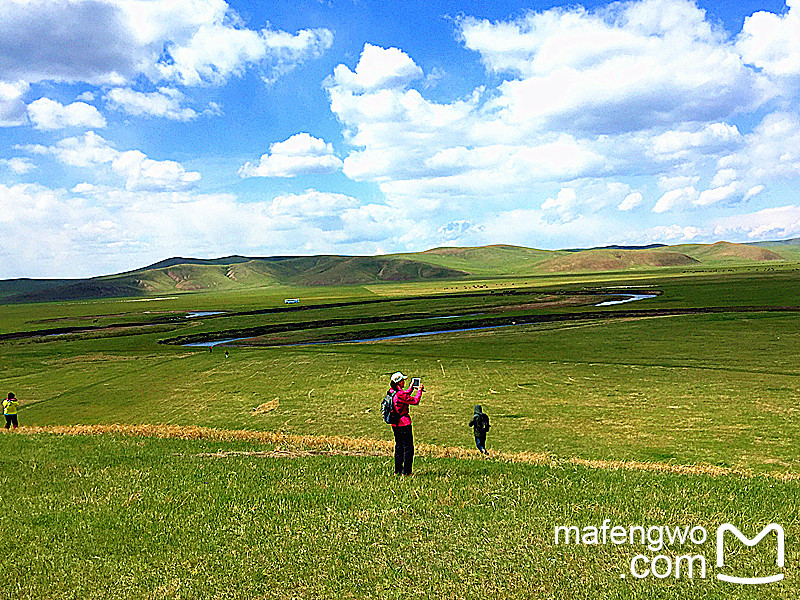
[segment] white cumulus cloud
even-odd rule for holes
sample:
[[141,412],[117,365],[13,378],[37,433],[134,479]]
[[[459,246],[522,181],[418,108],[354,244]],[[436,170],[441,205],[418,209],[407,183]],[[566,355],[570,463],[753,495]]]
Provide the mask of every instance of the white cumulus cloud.
[[696,188],[692,186],[681,188],[673,189],[664,193],[655,204],[652,212],[661,213],[684,207],[697,199],[698,195]]
[[619,211],[628,211],[632,210],[642,204],[643,200],[643,195],[639,192],[632,192],[624,198],[624,199],[618,206]]
[[750,179],[757,183],[767,179],[794,177],[800,175],[800,115],[793,112],[777,112],[767,114],[751,133],[745,136],[744,144],[741,150],[722,159],[720,163],[722,168],[735,168],[740,170]]
[[530,12],[515,21],[497,22],[468,18],[460,20],[460,31],[466,47],[478,52],[489,69],[513,76],[499,87],[500,94],[495,103],[506,120],[528,130],[557,126],[602,133],[620,133],[685,121],[722,120],[742,108],[754,106],[762,94],[756,75],[743,64],[735,50],[725,42],[724,32],[712,26],[701,9],[688,0],[644,0],[640,2],[621,2],[590,12],[581,7],[552,9],[541,12]]
[[54,156],[59,161],[67,165],[89,169],[110,168],[111,172],[124,179],[126,190],[179,190],[193,187],[200,179],[200,173],[186,171],[184,167],[175,161],[167,160],[158,161],[149,158],[139,150],[118,151],[108,142],[92,130],[83,135],[64,139],[52,146],[30,145],[21,148],[35,154]]
[[[353,148],[343,159],[343,173],[352,180],[375,182],[391,204],[435,205],[440,211],[456,202],[509,206],[544,201],[553,190],[570,187],[580,191],[570,214],[573,218],[608,208],[629,211],[646,201],[644,189],[635,196],[629,188],[616,193],[583,190],[579,180],[621,181],[645,173],[659,181],[682,178],[688,182],[661,187],[661,197],[654,199],[656,214],[676,209],[695,210],[702,204],[741,201],[746,190],[763,183],[756,170],[754,133],[740,132],[739,117],[761,109],[778,93],[761,72],[743,61],[732,37],[690,0],[633,0],[590,9],[575,6],[529,11],[516,18],[494,21],[465,16],[455,20],[460,41],[481,59],[488,72],[502,76],[499,83],[480,86],[458,99],[445,102],[431,100],[422,68],[403,49],[366,44],[354,66],[338,65],[325,83],[332,111],[342,124],[345,141]],[[773,135],[764,145],[780,155],[773,161],[789,171],[795,152]],[[762,126],[755,134],[763,141],[767,130]]]
[[338,86],[364,90],[378,88],[402,87],[416,79],[420,79],[423,75],[422,69],[404,52],[397,48],[383,48],[367,43],[364,47],[359,61],[354,72],[344,65],[337,66],[334,72],[334,77]]
[[759,240],[769,240],[789,238],[800,236],[800,206],[792,204],[778,207],[768,208],[749,213],[729,216],[718,219],[714,227],[714,234],[721,238],[740,237],[744,236],[750,239]]
[[745,61],[774,76],[795,76],[800,74],[800,15],[800,3],[796,0],[786,0],[788,11],[781,15],[760,11],[745,19],[742,31],[738,37],[736,46]]
[[24,124],[27,120],[27,110],[24,101],[24,96],[30,87],[25,81],[7,82],[2,81],[2,77],[0,77],[0,127],[15,126]]
[[438,103],[426,99],[419,90],[408,87],[423,74],[409,57],[397,50],[365,46],[354,72],[340,64],[326,83],[333,111],[344,125],[346,140],[356,148],[344,158],[343,172],[353,180],[377,181],[385,195],[395,200],[415,198],[424,200],[436,197],[455,196],[468,197],[484,193],[501,194],[541,180],[579,177],[605,167],[603,157],[595,151],[593,145],[567,134],[554,133],[521,143],[516,134],[491,114],[484,113],[480,89],[466,98],[447,103]]
[[54,130],[74,127],[87,128],[102,128],[106,127],[106,121],[97,108],[84,102],[74,102],[68,105],[63,105],[56,101],[43,97],[32,102],[27,106],[28,117],[35,128],[41,130]]
[[743,139],[736,126],[725,123],[711,123],[695,131],[685,130],[681,131],[671,130],[654,137],[652,142],[653,150],[657,155],[685,156],[690,152],[700,150],[704,152],[718,152],[727,148],[731,148],[741,143]]
[[238,14],[224,0],[5,0],[0,6],[0,81],[23,81],[29,83],[47,81],[123,85],[143,75],[153,82],[172,81],[185,85],[218,84],[254,65],[261,66],[268,77],[275,77],[287,72],[305,60],[318,56],[332,45],[332,33],[324,28],[303,30],[293,33],[267,28],[257,30],[247,28]]
[[695,202],[696,205],[701,206],[706,206],[718,203],[729,199],[737,195],[741,195],[740,186],[737,182],[733,182],[727,185],[708,189],[701,192]]
[[198,113],[192,108],[185,106],[186,98],[178,89],[162,87],[156,91],[147,93],[134,90],[130,88],[114,88],[108,91],[105,96],[105,100],[109,108],[123,111],[128,114],[135,116],[158,117],[187,122],[198,117]]
[[661,225],[650,228],[635,236],[635,243],[647,244],[654,243],[678,243],[694,241],[704,235],[704,231],[700,228],[692,226],[683,226],[675,224],[671,225]]
[[341,170],[343,162],[334,153],[332,145],[307,133],[298,133],[282,142],[277,142],[270,145],[270,151],[262,156],[257,164],[248,162],[240,168],[239,173],[242,177],[277,177],[288,178],[311,173],[329,173]]
[[19,157],[13,157],[9,159],[0,159],[0,163],[16,174],[26,174],[36,169],[36,165],[28,159]]

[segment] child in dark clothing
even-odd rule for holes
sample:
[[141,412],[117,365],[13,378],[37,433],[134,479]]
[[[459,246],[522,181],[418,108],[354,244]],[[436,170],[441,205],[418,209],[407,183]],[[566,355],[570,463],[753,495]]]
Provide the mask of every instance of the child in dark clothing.
[[486,435],[490,427],[488,415],[482,412],[482,408],[481,405],[476,405],[474,411],[473,417],[469,422],[468,426],[474,427],[475,442],[477,447],[484,455],[489,455],[485,447]]

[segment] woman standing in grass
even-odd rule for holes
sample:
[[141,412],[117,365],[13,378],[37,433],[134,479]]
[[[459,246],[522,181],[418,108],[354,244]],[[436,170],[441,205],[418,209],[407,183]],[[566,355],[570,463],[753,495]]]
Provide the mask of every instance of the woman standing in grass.
[[5,429],[9,429],[12,424],[15,430],[18,426],[18,419],[17,414],[19,405],[13,392],[9,392],[6,400],[3,401],[4,416],[6,420]]
[[424,386],[420,385],[415,395],[412,396],[413,386],[405,387],[406,376],[400,372],[396,372],[391,376],[390,385],[394,393],[393,400],[395,409],[400,415],[399,422],[392,425],[396,444],[395,449],[395,475],[408,476],[412,474],[412,468],[414,452],[412,428],[409,412],[409,405],[415,405],[420,402]]

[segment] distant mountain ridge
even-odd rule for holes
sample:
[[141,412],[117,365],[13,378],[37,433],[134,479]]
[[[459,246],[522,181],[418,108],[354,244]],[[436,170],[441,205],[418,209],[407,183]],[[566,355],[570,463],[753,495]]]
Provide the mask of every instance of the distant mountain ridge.
[[580,252],[590,250],[648,250],[669,247],[668,245],[655,243],[654,244],[642,245],[612,245],[589,248],[566,249],[567,252]]
[[164,268],[185,264],[194,265],[225,265],[245,263],[255,260],[268,261],[272,262],[296,258],[304,258],[300,256],[284,256],[262,257],[248,257],[240,255],[231,255],[231,256],[209,259],[177,257],[166,259],[136,270],[141,271]]
[[670,267],[691,267],[782,261],[800,261],[800,238],[785,240],[742,244],[732,243],[631,246],[609,246],[589,249],[543,250],[502,244],[476,247],[439,247],[422,252],[377,256],[340,256],[332,255],[253,257],[238,255],[209,259],[173,257],[133,271],[86,279],[17,279],[0,281],[0,302],[33,302],[143,296],[154,294],[280,286],[366,285],[375,283],[457,279],[486,276],[522,276],[551,273],[621,271]]
[[435,265],[424,262],[391,257],[366,257],[320,256],[248,258],[240,255],[215,259],[171,258],[138,270],[95,278],[72,280],[37,280],[21,279],[0,281],[0,300],[7,302],[41,302],[98,298],[130,297],[169,293],[242,288],[254,288],[279,285],[308,286],[346,285],[462,278],[470,274],[464,271]]

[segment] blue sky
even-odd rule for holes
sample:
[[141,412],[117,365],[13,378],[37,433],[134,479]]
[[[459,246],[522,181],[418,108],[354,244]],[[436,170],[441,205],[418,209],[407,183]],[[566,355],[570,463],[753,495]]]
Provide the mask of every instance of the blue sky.
[[210,0],[7,0],[0,4],[0,269],[0,277],[84,277],[136,268],[172,256],[216,257],[225,255],[372,254],[501,243],[551,249],[602,245],[766,240],[800,236],[800,42],[800,0],[743,2],[656,0],[611,3],[491,2],[375,2],[368,0],[302,0],[289,3]]

